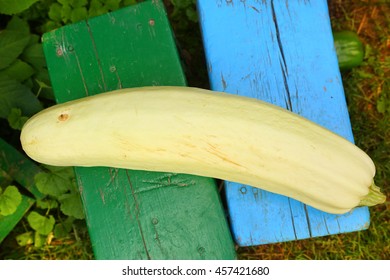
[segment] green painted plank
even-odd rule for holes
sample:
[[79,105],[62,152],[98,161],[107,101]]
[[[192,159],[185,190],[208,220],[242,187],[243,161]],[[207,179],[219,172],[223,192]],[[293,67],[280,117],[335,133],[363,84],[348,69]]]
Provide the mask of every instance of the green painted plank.
[[[180,174],[152,172],[98,167],[94,168],[75,168],[78,183],[82,196],[87,221],[96,259],[232,259],[236,257],[234,246],[216,185],[213,179]],[[58,29],[43,36],[43,44],[53,88],[58,103],[114,89],[154,85],[185,85],[186,82],[162,1],[149,1],[92,19]]]
[[0,138],[0,169],[6,171],[8,175],[25,188],[36,198],[43,198],[43,194],[39,192],[35,185],[34,178],[37,173],[42,172],[41,168],[31,160],[12,146]]
[[13,214],[5,216],[0,215],[0,243],[4,240],[6,236],[10,233],[20,220],[23,218],[27,211],[28,211],[35,201],[35,199],[22,195],[22,200],[17,209]]

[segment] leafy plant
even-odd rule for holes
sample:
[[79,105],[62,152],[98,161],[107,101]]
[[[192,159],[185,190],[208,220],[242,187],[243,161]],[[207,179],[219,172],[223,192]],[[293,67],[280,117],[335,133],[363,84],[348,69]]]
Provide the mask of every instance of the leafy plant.
[[[40,35],[31,33],[29,22],[44,17],[44,22],[38,29],[40,33],[49,31],[60,26],[112,11],[124,6],[136,3],[136,0],[56,0],[45,0],[39,1],[35,0],[13,1],[0,0],[0,13],[14,16],[9,20],[4,29],[0,31],[0,83],[0,118],[6,119],[9,118],[14,119],[16,115],[12,110],[18,108],[21,112],[21,116],[30,116],[44,108],[46,103],[53,101],[53,95],[50,86],[50,82],[42,47],[40,40]],[[22,13],[26,8],[30,8],[28,12]]]
[[32,90],[34,77],[39,71],[43,70],[44,61],[42,49],[37,37],[30,34],[29,27],[27,23],[19,18],[14,16],[8,23],[5,29],[0,32],[0,57],[2,57],[0,64],[0,118],[7,118],[11,112],[13,108],[19,108],[24,115],[30,116],[43,108],[37,97],[33,94]]
[[35,211],[31,211],[27,217],[27,219],[30,225],[36,232],[37,233],[43,235],[47,235],[52,231],[54,227],[55,221],[54,217],[52,215],[46,216],[42,215]]
[[21,109],[17,108],[12,108],[9,114],[7,119],[9,124],[11,128],[17,130],[21,130],[21,129],[26,121],[28,120],[28,117],[22,115],[22,113]]
[[[53,103],[53,96],[40,38],[42,33],[61,26],[111,11],[120,7],[136,3],[136,0],[111,0],[107,1],[97,0],[24,0],[16,1],[0,0],[0,13],[5,21],[0,30],[0,125],[7,129],[13,129],[16,137],[25,122],[32,115]],[[83,220],[84,216],[80,195],[76,186],[73,170],[69,168],[59,168],[48,166],[43,166],[45,172],[40,173],[34,178],[37,188],[45,197],[37,201],[26,215],[22,223],[24,229],[16,235],[16,241],[21,246],[35,245],[33,247],[40,247],[51,242],[55,238],[68,238],[78,221]],[[8,186],[0,189],[0,215],[5,216],[14,213],[22,201],[22,196],[17,186],[10,185],[12,180],[1,180],[1,186]]]
[[22,0],[14,1],[4,0],[0,0],[0,13],[10,15],[18,13],[23,11],[27,9],[33,4],[39,1],[40,0]]
[[[7,119],[11,128],[16,129],[20,129],[27,117],[37,112],[43,108],[38,98],[34,95],[32,90],[34,77],[40,69],[37,64],[42,65],[43,53],[40,48],[39,40],[39,36],[31,34],[29,24],[25,21],[16,16],[12,16],[9,20],[3,30],[0,30],[0,119]],[[22,201],[22,196],[17,186],[8,184],[13,182],[10,177],[5,180],[1,180],[3,185],[6,180],[8,186],[4,189],[0,187],[0,215],[5,216],[12,215],[18,208]],[[38,0],[28,0],[14,1],[0,0],[0,14],[12,15],[21,12],[34,4]]]
[[118,8],[137,3],[137,0],[59,0],[55,1],[51,0],[46,3],[46,7],[48,7],[48,19],[45,23],[42,29],[44,33],[45,32],[64,25],[72,23],[89,18],[94,17],[118,9]]
[[6,187],[4,191],[3,192],[0,186],[0,215],[6,216],[9,215],[13,214],[17,209],[22,200],[22,197],[17,187],[11,185],[7,187]]
[[[74,171],[71,167],[59,167],[45,166],[46,170],[36,175],[34,179],[36,185],[40,192],[46,195],[44,198],[37,201],[33,210],[29,212],[26,217],[29,227],[28,231],[20,234],[15,238],[20,246],[24,246],[33,244],[37,247],[42,246],[54,238],[63,238],[67,236],[71,230],[75,220],[80,220],[84,219],[84,214],[79,193],[75,183]],[[1,208],[1,199],[0,206]]]

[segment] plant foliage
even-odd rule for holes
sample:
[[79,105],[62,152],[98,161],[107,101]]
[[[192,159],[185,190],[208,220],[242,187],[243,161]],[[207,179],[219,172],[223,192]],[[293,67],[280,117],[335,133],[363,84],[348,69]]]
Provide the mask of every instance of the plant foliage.
[[3,192],[0,188],[0,215],[6,216],[9,215],[13,214],[17,209],[22,200],[22,197],[17,187],[10,185],[12,186],[8,186]]
[[11,15],[22,12],[23,11],[29,8],[30,6],[39,1],[40,0],[19,0],[15,1],[5,0],[0,0],[0,13],[3,14]]

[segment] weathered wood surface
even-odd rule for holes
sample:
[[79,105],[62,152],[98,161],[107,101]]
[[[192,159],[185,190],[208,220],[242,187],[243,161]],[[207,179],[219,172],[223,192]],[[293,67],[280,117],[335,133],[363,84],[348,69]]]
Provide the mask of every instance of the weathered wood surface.
[[[95,255],[99,259],[235,259],[234,245],[214,179],[185,175],[98,167],[96,168],[75,168],[78,183],[82,196],[87,221]],[[122,88],[157,85],[185,85],[186,83],[163,4],[155,0],[146,2],[95,18],[61,28],[45,35],[43,41],[45,54],[56,99],[59,103],[111,90]]]
[[[325,0],[288,1],[284,0],[199,0],[197,1],[211,85],[212,89],[261,99],[293,111],[335,132],[353,142],[353,137],[340,73],[335,52],[327,4]],[[366,229],[369,224],[369,214],[367,206],[343,215],[333,215],[322,212],[289,198],[232,182],[226,182],[226,195],[232,230],[235,240],[242,246],[272,243],[361,230]]]

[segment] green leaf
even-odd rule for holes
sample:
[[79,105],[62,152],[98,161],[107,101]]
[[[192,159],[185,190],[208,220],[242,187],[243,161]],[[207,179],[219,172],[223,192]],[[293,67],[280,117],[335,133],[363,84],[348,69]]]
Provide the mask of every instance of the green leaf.
[[10,15],[19,13],[29,8],[30,6],[39,1],[40,0],[18,0],[14,1],[10,0],[0,0],[0,13]]
[[57,2],[63,5],[69,5],[71,1],[72,0],[57,0]]
[[57,174],[57,175],[62,177],[65,179],[72,181],[74,180],[75,176],[74,172],[73,167],[64,167],[58,166],[44,165],[44,167],[53,173]]
[[19,108],[22,110],[22,114],[26,116],[30,116],[43,109],[43,108],[36,96],[32,93],[30,89],[19,82],[15,80],[13,80],[6,76],[0,76],[0,118],[7,118],[10,113],[12,108]]
[[49,10],[48,15],[50,19],[56,22],[60,22],[62,21],[61,10],[62,12],[62,7],[61,5],[57,3],[54,3],[50,6]]
[[46,23],[44,23],[41,27],[42,32],[44,33],[49,32],[62,26],[62,23],[55,21],[51,20],[47,20]]
[[38,248],[42,247],[45,244],[47,237],[48,236],[40,234],[37,230],[34,235],[34,246]]
[[41,39],[41,37],[35,34],[30,34],[30,38],[28,46],[29,46],[40,43]]
[[0,76],[2,76],[6,75],[10,78],[19,82],[21,82],[27,79],[32,76],[35,72],[34,68],[33,68],[27,63],[19,59],[16,59],[11,65],[3,70],[0,71]]
[[71,18],[72,8],[71,6],[67,4],[68,5],[63,5],[61,11],[61,16],[62,20],[64,23],[68,23],[69,22]]
[[16,236],[16,240],[19,246],[23,246],[30,245],[34,243],[34,233],[31,231],[24,233]]
[[41,199],[36,201],[36,206],[41,209],[48,209],[48,210],[57,208],[58,207],[58,203],[57,200],[49,199]]
[[84,213],[82,204],[81,199],[79,193],[75,192],[73,193],[63,195],[60,199],[59,199],[61,203],[60,209],[65,215],[73,217],[77,219],[84,219]]
[[12,214],[16,211],[22,200],[22,197],[18,189],[14,186],[8,186],[0,195],[0,215],[6,216]]
[[76,22],[86,19],[88,14],[86,7],[77,7],[79,8],[74,8],[71,13],[71,17],[70,15],[71,20],[73,23]]
[[385,98],[385,95],[381,95],[381,96],[377,101],[376,107],[377,107],[378,112],[383,114],[388,113],[390,113],[390,100],[387,98]]
[[116,10],[119,8],[119,3],[120,5],[121,0],[107,0],[103,3],[105,3],[106,10],[107,9],[111,11]]
[[193,22],[198,22],[198,14],[196,10],[192,7],[188,7],[186,10],[186,14],[187,18]]
[[15,31],[26,35],[30,35],[30,31],[29,24],[24,20],[23,20],[16,16],[13,16],[11,20],[7,23],[6,29],[10,31]]
[[33,211],[27,216],[27,220],[29,224],[34,230],[40,234],[44,235],[48,235],[53,229],[54,228],[55,220],[53,216],[51,215],[48,217],[43,216],[38,213],[34,211]]
[[137,1],[135,0],[124,0],[123,3],[124,6],[127,6],[137,4]]
[[179,9],[186,8],[192,4],[192,0],[171,0],[171,1],[175,8]]
[[4,30],[0,32],[0,58],[1,56],[0,65],[0,70],[5,68],[12,64],[19,55],[23,52],[24,48],[29,44],[30,36],[26,36],[24,33],[11,30]]
[[361,70],[356,70],[355,72],[357,73],[360,78],[366,79],[370,79],[375,77],[375,75],[367,71]]
[[53,196],[58,197],[72,189],[72,179],[74,176],[73,169],[68,167],[49,167],[51,172],[42,172],[35,175],[35,182],[38,189],[41,193]]
[[109,11],[108,10],[105,6],[104,8],[103,4],[98,0],[91,0],[90,5],[88,12],[88,16],[90,17],[94,17],[105,13]]
[[65,228],[63,224],[56,224],[54,228],[54,237],[57,238],[64,238],[68,236],[69,234],[69,233],[66,228]]
[[54,237],[57,238],[63,238],[68,236],[72,229],[73,223],[75,219],[73,217],[69,217],[64,221],[55,225],[54,230]]
[[28,119],[28,117],[22,116],[22,113],[20,109],[16,108],[12,108],[10,113],[7,119],[10,126],[12,128],[16,130],[21,130],[23,126]]
[[39,87],[37,91],[38,92],[37,95],[38,97],[42,97],[50,100],[54,100],[54,96],[53,91],[50,85],[47,84],[50,83],[47,70],[45,69],[46,70],[39,71],[36,76],[35,81]]
[[47,85],[45,82],[38,80],[36,80],[36,81],[40,88],[45,89],[51,89],[51,86]]
[[29,46],[24,50],[21,56],[22,59],[32,65],[35,69],[39,70],[45,67],[46,67],[46,62],[43,50],[42,44],[38,43]]
[[77,8],[84,7],[88,4],[88,0],[67,0],[69,1],[69,5],[73,7],[73,8]]

